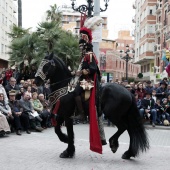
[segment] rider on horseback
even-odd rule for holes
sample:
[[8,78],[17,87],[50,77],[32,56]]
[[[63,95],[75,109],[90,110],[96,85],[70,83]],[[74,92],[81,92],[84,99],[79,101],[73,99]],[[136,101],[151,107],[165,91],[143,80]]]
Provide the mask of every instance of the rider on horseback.
[[[94,26],[95,23],[98,22],[98,24],[101,23],[101,18],[95,18],[96,21],[95,21],[94,20],[94,16],[93,18],[86,21],[84,27],[83,26],[80,30],[80,35],[79,46],[82,54],[80,62],[81,61],[79,69],[76,72],[76,76],[79,76],[79,82],[76,87],[74,92],[75,96],[75,99],[78,111],[79,114],[76,116],[72,118],[76,119],[83,120],[85,119],[85,115],[81,99],[81,95],[84,90],[80,82],[85,80],[87,82],[91,82],[88,84],[95,84],[93,85],[97,88],[95,91],[94,100],[96,97],[96,92],[99,90],[96,90],[99,88],[98,83],[100,80],[100,72],[98,66],[97,67],[98,62],[94,53],[93,54],[92,35],[91,29],[85,27],[85,25],[90,25],[90,24]],[[94,22],[93,24],[92,24],[89,22]]]

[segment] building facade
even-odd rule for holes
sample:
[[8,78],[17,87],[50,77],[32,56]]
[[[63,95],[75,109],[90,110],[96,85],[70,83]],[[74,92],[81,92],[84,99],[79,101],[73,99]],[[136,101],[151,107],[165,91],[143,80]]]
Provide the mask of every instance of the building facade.
[[134,35],[135,39],[135,63],[137,63],[141,65],[141,71],[143,75],[143,80],[151,80],[156,81],[156,73],[154,72],[157,61],[158,63],[158,58],[160,62],[160,57],[157,57],[156,58],[157,52],[156,54],[154,50],[156,45],[156,35],[155,30],[156,28],[157,14],[160,9],[160,6],[157,6],[157,0],[136,0],[133,5],[133,9],[135,9],[135,16],[136,17],[132,18],[132,21],[135,25]]
[[0,36],[0,72],[2,68],[4,68],[8,67],[8,63],[9,55],[6,53],[9,51],[8,46],[11,41],[7,33],[9,33],[11,30],[11,26],[14,24],[18,25],[17,24],[17,16],[16,18],[17,7],[14,1],[12,0],[1,0],[0,3]]

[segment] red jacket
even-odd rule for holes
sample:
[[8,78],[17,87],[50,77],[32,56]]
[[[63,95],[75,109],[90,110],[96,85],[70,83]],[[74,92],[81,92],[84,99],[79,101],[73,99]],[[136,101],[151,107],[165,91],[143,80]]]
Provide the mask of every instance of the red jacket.
[[138,94],[138,99],[142,99],[146,96],[145,95],[146,92],[143,88],[142,91],[138,90],[135,91],[136,94]]
[[9,81],[9,80],[12,76],[13,75],[13,71],[12,70],[8,70],[7,72],[6,70],[5,77],[6,75],[6,80]]

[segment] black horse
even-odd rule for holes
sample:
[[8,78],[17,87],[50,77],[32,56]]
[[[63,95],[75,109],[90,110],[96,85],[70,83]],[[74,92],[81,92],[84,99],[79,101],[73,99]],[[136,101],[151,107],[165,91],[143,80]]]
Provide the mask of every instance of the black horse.
[[[130,157],[136,157],[139,153],[139,151],[146,151],[149,147],[149,143],[145,129],[142,123],[142,121],[133,96],[127,89],[117,84],[112,83],[108,85],[104,86],[103,91],[102,89],[101,106],[102,110],[105,115],[111,122],[117,126],[118,130],[109,140],[111,150],[114,154],[116,152],[119,146],[118,139],[121,134],[126,130],[128,131],[130,138],[130,143],[129,148],[122,156],[123,159],[130,159]],[[75,102],[73,93],[69,93],[60,98],[60,106],[56,118],[57,124],[55,127],[55,132],[58,136],[61,141],[68,144],[67,149],[60,154],[60,158],[70,158],[74,156],[75,152],[74,139],[73,124],[73,120],[70,118],[73,114],[75,110]],[[42,61],[37,71],[35,79],[35,83],[38,85],[42,84],[45,80],[50,79],[50,86],[52,93],[59,89],[59,90],[65,87],[67,87],[72,77],[72,75],[63,61],[52,53],[46,56]],[[60,127],[64,121],[67,129],[67,135],[62,132]]]

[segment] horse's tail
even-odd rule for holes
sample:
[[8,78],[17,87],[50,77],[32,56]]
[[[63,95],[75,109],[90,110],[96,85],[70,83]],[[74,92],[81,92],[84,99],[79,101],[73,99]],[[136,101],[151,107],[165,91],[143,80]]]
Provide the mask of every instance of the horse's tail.
[[144,126],[143,125],[142,119],[139,113],[134,96],[132,94],[132,104],[129,111],[128,118],[128,132],[130,136],[130,148],[134,156],[138,156],[139,152],[140,151],[144,152],[145,151],[148,149],[149,149],[149,142],[147,133]]

